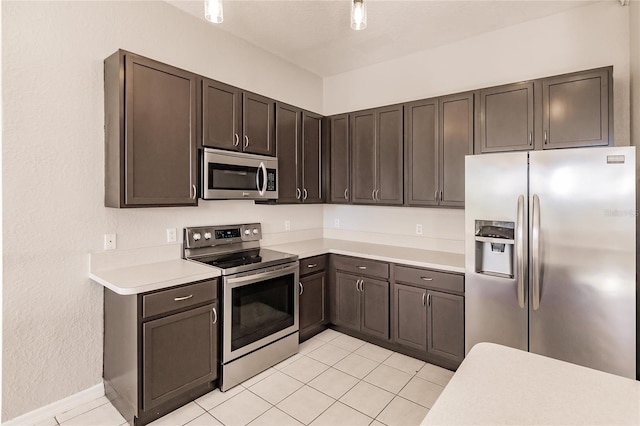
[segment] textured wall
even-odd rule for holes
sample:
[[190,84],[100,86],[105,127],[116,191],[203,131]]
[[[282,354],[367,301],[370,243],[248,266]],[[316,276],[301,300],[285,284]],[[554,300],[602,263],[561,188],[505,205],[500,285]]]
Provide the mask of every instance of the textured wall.
[[87,253],[102,249],[102,234],[118,233],[118,248],[141,247],[165,243],[165,228],[190,225],[262,221],[266,238],[276,239],[283,229],[283,219],[291,219],[294,231],[322,227],[322,206],[255,206],[250,202],[202,202],[198,208],[180,208],[120,210],[104,208],[103,70],[102,61],[119,47],[315,111],[321,112],[322,80],[315,76],[214,28],[163,2],[2,2],[3,164],[4,203],[3,220],[4,268],[2,421],[7,420],[90,387],[102,381],[102,288],[88,280]]
[[331,114],[447,94],[609,65],[614,65],[615,129],[616,144],[629,146],[629,8],[621,6],[619,2],[606,0],[589,6],[581,7],[562,13],[508,27],[433,49],[324,79],[324,114]]

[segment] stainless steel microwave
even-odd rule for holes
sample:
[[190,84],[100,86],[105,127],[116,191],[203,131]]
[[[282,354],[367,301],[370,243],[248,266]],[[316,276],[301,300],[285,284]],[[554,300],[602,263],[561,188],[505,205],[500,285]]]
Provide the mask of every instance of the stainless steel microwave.
[[202,199],[243,199],[266,200],[278,198],[278,167],[277,158],[259,155],[204,148],[202,154],[201,181]]

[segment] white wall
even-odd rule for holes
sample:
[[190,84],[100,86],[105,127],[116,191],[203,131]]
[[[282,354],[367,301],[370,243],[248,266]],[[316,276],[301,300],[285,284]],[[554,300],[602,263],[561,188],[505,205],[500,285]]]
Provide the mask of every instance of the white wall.
[[[634,0],[630,2],[629,8],[630,44],[629,48],[631,71],[630,83],[631,93],[631,144],[637,147],[637,155],[640,159],[640,0]],[[640,166],[639,160],[637,165]]]
[[316,230],[322,236],[322,206],[255,206],[250,202],[202,202],[199,208],[108,209],[104,207],[103,60],[119,47],[317,112],[322,110],[322,80],[315,76],[223,32],[163,2],[2,2],[2,37],[4,232],[4,299],[2,421],[7,420],[102,382],[102,288],[88,280],[88,253],[102,248],[102,234],[117,233],[119,249],[164,244],[165,228],[191,225],[262,221],[266,239],[277,241],[297,233],[282,234],[284,218],[292,220],[293,230]]
[[[618,1],[605,1],[559,14],[505,28],[394,60],[325,78],[324,83],[323,111],[327,115],[449,94],[486,87],[610,65],[614,65],[614,132],[616,145],[630,145],[629,63],[629,8],[621,6]],[[375,208],[367,210],[365,216],[359,207],[339,207],[325,206],[325,227],[333,227],[333,216],[347,218],[340,230],[325,230],[325,235],[356,237],[365,240],[382,240],[386,238],[394,242],[399,234],[423,248],[433,248],[436,241],[439,250],[463,252],[464,213],[459,210],[437,210],[429,209],[387,210]],[[415,223],[426,224],[422,238],[415,237]],[[446,219],[446,226],[440,226],[442,219]]]

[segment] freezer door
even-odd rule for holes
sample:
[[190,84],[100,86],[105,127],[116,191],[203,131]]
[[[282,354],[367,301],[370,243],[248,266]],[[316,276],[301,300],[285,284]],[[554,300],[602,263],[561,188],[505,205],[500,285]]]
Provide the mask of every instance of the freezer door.
[[[527,283],[527,160],[527,152],[467,156],[465,174],[465,350],[467,354],[475,344],[481,342],[493,342],[524,350],[528,349],[526,293]],[[509,243],[509,236],[514,238]]]
[[530,215],[531,219],[530,282],[530,351],[592,368],[635,379],[636,375],[636,354],[635,234],[636,226],[635,185],[635,148],[629,147],[575,149],[530,152]]

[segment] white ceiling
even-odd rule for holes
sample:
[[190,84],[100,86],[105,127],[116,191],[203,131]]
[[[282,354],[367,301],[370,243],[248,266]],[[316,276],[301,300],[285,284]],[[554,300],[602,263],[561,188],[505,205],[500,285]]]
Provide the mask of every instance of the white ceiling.
[[[593,3],[595,1],[569,0],[467,0],[423,0],[419,1],[395,0],[365,0],[367,5],[368,27],[360,32],[350,29],[350,0],[223,0],[224,23],[211,25],[245,40],[322,77],[330,76],[450,43],[475,35]],[[204,1],[176,0],[166,0],[170,4],[204,21]]]

